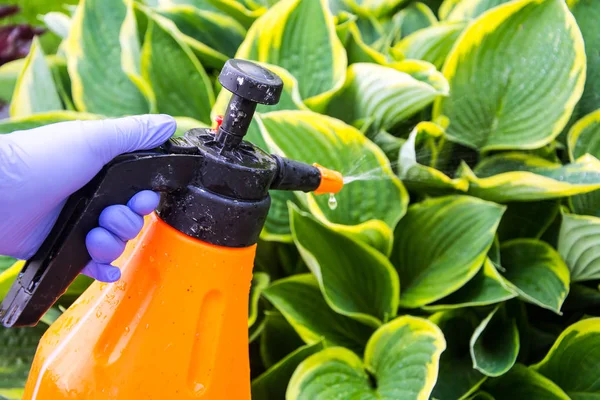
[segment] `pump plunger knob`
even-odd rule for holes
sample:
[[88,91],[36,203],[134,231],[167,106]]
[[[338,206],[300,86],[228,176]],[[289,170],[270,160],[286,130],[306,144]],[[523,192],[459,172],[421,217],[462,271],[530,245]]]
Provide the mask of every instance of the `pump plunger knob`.
[[283,83],[280,77],[259,65],[249,61],[238,59],[230,59],[225,64],[219,76],[219,81],[224,88],[236,95],[253,102],[268,105],[273,105],[278,103],[283,87]]
[[280,77],[259,65],[249,61],[238,59],[230,59],[225,64],[219,76],[219,81],[223,87],[233,94],[223,118],[223,122],[218,129],[216,137],[218,142],[222,145],[224,150],[230,150],[236,147],[242,140],[252,120],[257,104],[273,105],[278,103],[283,87],[283,83]]

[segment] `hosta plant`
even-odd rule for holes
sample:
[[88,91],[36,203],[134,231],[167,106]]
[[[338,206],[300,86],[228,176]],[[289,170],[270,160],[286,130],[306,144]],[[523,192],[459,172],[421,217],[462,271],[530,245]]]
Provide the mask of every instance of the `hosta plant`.
[[[447,0],[441,1],[363,0],[81,0],[77,5],[43,15],[43,22],[62,41],[55,52],[44,51],[36,39],[27,58],[0,67],[0,92],[10,105],[10,119],[0,122],[0,134],[66,120],[104,118],[143,113],[167,113],[178,119],[178,135],[190,128],[211,125],[227,104],[228,95],[215,80],[226,59],[235,57],[258,61],[280,75],[285,85],[281,101],[276,106],[260,106],[247,138],[267,151],[342,171],[347,183],[337,197],[337,207],[330,206],[328,197],[302,193],[273,193],[272,206],[258,246],[248,322],[254,400],[399,399],[569,399],[578,400],[600,398],[600,160],[600,2],[595,0]],[[46,325],[40,324],[36,329],[0,330],[0,397],[19,398],[37,341]],[[43,320],[49,324],[90,282],[80,277]],[[6,258],[0,260],[0,298],[4,295],[22,265]]]

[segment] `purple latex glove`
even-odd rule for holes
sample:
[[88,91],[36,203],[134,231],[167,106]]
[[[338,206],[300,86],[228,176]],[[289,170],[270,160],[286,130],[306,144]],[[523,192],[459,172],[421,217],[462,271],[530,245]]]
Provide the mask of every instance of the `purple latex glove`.
[[[127,152],[150,149],[161,145],[175,132],[176,124],[174,119],[166,115],[145,115],[95,121],[75,121],[63,122],[29,130],[19,131],[0,136],[0,254],[26,260],[34,255],[48,235],[68,197],[87,183],[113,158]],[[98,226],[89,232],[86,238],[86,245],[92,260],[83,270],[84,274],[101,281],[114,282],[120,278],[120,270],[109,264],[121,255],[127,241],[137,236],[143,225],[143,216],[152,212],[158,205],[160,195],[151,191],[141,191],[131,198],[127,205],[116,205],[108,207],[101,213]]]

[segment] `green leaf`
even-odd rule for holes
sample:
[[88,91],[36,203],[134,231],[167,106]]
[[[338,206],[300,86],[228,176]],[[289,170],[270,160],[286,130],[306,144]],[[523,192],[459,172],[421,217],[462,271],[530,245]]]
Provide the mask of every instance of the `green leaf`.
[[[600,109],[587,115],[577,122],[571,129],[568,134],[568,144],[569,154],[571,161],[575,160],[587,154],[589,154],[600,159]],[[575,196],[570,199],[572,207],[575,213],[600,217],[600,190],[595,191]]]
[[394,46],[396,50],[401,52],[409,59],[417,59],[430,62],[438,68],[442,67],[446,58],[460,34],[467,25],[462,22],[453,22],[449,23],[440,23],[418,31],[410,35],[403,38],[399,43]]
[[536,149],[552,141],[562,131],[583,91],[585,80],[585,52],[583,40],[574,18],[563,0],[519,0],[504,4],[489,11],[476,20],[464,31],[449,55],[442,71],[452,88],[450,97],[437,99],[433,111],[434,118],[444,116],[450,119],[447,134],[452,140],[469,147],[484,151],[506,149]]
[[394,18],[399,20],[400,30],[400,37],[403,38],[418,31],[434,25],[438,22],[436,16],[428,6],[420,2],[414,2],[401,10]]
[[404,307],[420,307],[440,299],[459,289],[479,271],[494,240],[494,234],[504,210],[502,206],[465,196],[448,196],[423,201],[410,207],[408,212],[396,227],[394,247],[391,259],[399,274],[402,287],[400,305]]
[[467,307],[473,307],[489,305],[502,302],[518,296],[512,288],[510,284],[501,276],[494,266],[491,260],[487,258],[483,266],[471,280],[455,292],[435,302],[423,307],[426,311],[433,311],[453,309]]
[[573,163],[565,165],[557,164],[544,159],[522,153],[505,153],[487,158],[477,165],[473,172],[464,162],[458,174],[466,178],[469,182],[469,194],[488,200],[502,203],[507,202],[541,200],[559,198],[589,192],[600,189],[600,160],[588,155],[584,156]]
[[278,65],[288,70],[298,80],[301,97],[310,105],[316,106],[327,101],[328,97],[344,83],[347,61],[343,46],[336,34],[332,15],[330,13],[325,0],[281,1],[271,8],[253,24],[235,57],[254,60]]
[[34,38],[30,51],[16,84],[10,107],[10,117],[25,117],[33,114],[59,110],[63,110],[63,106],[53,79],[52,72],[46,61],[38,39]]
[[78,0],[3,0],[3,5],[12,4],[20,6],[20,12],[15,15],[7,17],[2,19],[2,24],[6,25],[14,23],[18,24],[22,23],[26,23],[34,25],[39,25],[39,18],[40,14],[45,14],[51,11],[58,11],[70,5],[77,4]]
[[53,32],[62,39],[67,38],[70,31],[71,25],[71,18],[64,13],[60,12],[49,12],[43,16],[43,21],[46,26]]
[[576,282],[600,279],[600,249],[598,245],[600,238],[600,218],[563,213],[559,236],[557,250],[565,261],[570,271],[571,281]]
[[249,309],[248,326],[252,327],[257,320],[258,316],[258,304],[262,291],[269,286],[270,279],[268,274],[260,272],[255,272],[253,275],[250,293]]
[[339,18],[344,20],[336,26],[336,30],[339,37],[343,44],[347,54],[348,64],[358,63],[365,62],[363,63],[387,64],[388,57],[365,43],[356,21],[356,16],[347,13],[343,13]]
[[16,261],[14,258],[8,256],[4,256],[0,255],[0,274],[7,269],[13,265]]
[[463,0],[458,2],[445,19],[449,21],[465,21],[475,19],[484,13],[493,8],[510,1],[511,0]]
[[387,130],[392,128],[432,103],[437,96],[447,94],[447,86],[441,92],[432,86],[415,79],[408,74],[388,67],[367,63],[358,63],[350,65],[343,88],[335,94],[327,109],[327,114],[342,120],[355,126],[360,125],[369,120],[373,120],[373,130],[383,129]]
[[465,193],[468,189],[468,181],[463,178],[452,179],[440,171],[434,168],[420,164],[417,159],[417,153],[416,142],[418,137],[433,134],[442,135],[443,131],[440,127],[430,122],[421,122],[413,129],[408,138],[400,150],[397,171],[398,176],[410,191],[422,191],[429,194],[434,193],[444,193],[460,191]]
[[[425,319],[407,316],[396,319],[379,328],[370,339],[365,353],[364,362],[355,354],[348,350],[340,347],[328,348],[308,358],[298,366],[289,384],[286,398],[301,400],[326,400],[335,398],[368,400],[425,399],[429,397],[437,378],[440,354],[445,350],[446,346],[443,334],[436,325]],[[375,384],[371,384],[368,371],[372,374]]]
[[100,119],[100,116],[86,113],[80,113],[69,111],[56,111],[54,112],[42,113],[31,116],[19,118],[13,118],[0,121],[0,134],[5,134],[21,130],[26,130],[35,128],[59,122],[78,120],[91,120]]
[[310,345],[306,345],[299,348],[291,353],[258,377],[252,381],[252,400],[277,400],[284,399],[289,381],[299,364],[312,355],[324,349],[322,342]]
[[569,326],[558,338],[544,359],[536,364],[532,368],[554,382],[574,400],[582,400],[595,399],[600,396],[600,381],[598,380],[597,367],[600,363],[600,318],[588,318],[577,322]]
[[351,0],[346,2],[351,8],[355,12],[360,15],[370,14],[378,18],[387,16],[392,13],[403,5],[409,1],[407,0]]
[[434,314],[428,318],[437,325],[443,332],[447,345],[446,351],[442,353],[440,360],[439,376],[432,393],[432,399],[462,399],[476,390],[485,381],[486,377],[473,368],[470,352],[469,339],[473,334],[478,322],[474,314],[466,310],[453,310]]
[[263,291],[263,295],[280,311],[304,341],[308,344],[315,344],[324,339],[326,346],[342,346],[361,354],[371,334],[374,329],[352,319],[336,313],[331,309],[323,297],[316,279],[311,274],[301,274],[274,282],[271,286]]
[[123,0],[81,0],[73,17],[71,30],[66,42],[68,69],[72,82],[73,100],[78,110],[104,115],[108,117],[147,113],[150,108],[148,101],[137,86],[130,79],[122,67],[121,61],[123,54],[128,49],[122,49],[120,31],[127,14],[127,7]]
[[[375,327],[395,316],[397,311],[400,288],[398,276],[394,268],[385,256],[367,245],[341,233],[329,229],[309,214],[301,211],[294,205],[290,206],[291,226],[294,240],[304,260],[319,282],[324,298],[334,311]],[[342,253],[333,249],[345,249]],[[325,242],[329,246],[322,246]]]
[[175,117],[176,122],[177,124],[177,128],[174,136],[178,137],[184,135],[188,131],[195,128],[206,128],[210,127],[206,124],[189,117]]
[[596,1],[582,0],[567,0],[567,4],[575,18],[578,26],[583,36],[585,44],[585,50],[587,62],[585,87],[581,99],[577,105],[574,113],[575,119],[580,118],[600,108],[600,53],[598,50],[600,47],[600,27],[597,22],[600,18],[600,3]]
[[388,160],[380,149],[357,130],[336,119],[306,111],[279,111],[266,114],[258,118],[261,131],[270,151],[296,160],[311,164],[316,163],[338,171],[347,178],[344,189],[336,195],[338,206],[334,211],[328,207],[328,197],[301,193],[296,193],[312,214],[335,230],[355,236],[385,253],[390,251],[392,236],[392,230],[405,212],[408,199],[406,191],[401,183],[394,175]]
[[517,202],[507,203],[507,209],[500,223],[497,233],[500,241],[503,242],[511,239],[522,238],[540,238],[552,223],[558,214],[561,206],[557,200],[547,200],[546,201],[528,202]]
[[6,396],[10,399],[20,399],[23,393],[23,389],[27,380],[30,368],[40,339],[47,327],[44,323],[37,326],[25,328],[0,328],[0,396]]
[[555,312],[560,315],[562,305],[569,292],[570,278],[569,269],[557,251],[544,242],[533,239],[517,239],[502,244],[501,249],[502,266],[506,270],[503,274],[523,300]]
[[505,374],[515,363],[520,349],[519,333],[515,319],[508,315],[505,308],[502,304],[495,307],[491,313],[485,318],[475,330],[470,341],[470,352],[473,363],[473,368],[488,376],[496,377]]
[[16,279],[23,266],[25,262],[23,261],[16,261],[5,267],[0,273],[0,299],[4,299],[8,292],[9,292],[10,288]]
[[184,34],[194,39],[198,42],[215,50],[227,58],[234,57],[237,50],[243,41],[246,33],[246,29],[241,24],[231,17],[211,10],[205,10],[189,6],[172,6],[158,9],[157,12],[173,21],[180,31]]
[[265,324],[260,339],[260,350],[261,360],[265,368],[269,369],[273,366],[304,345],[303,341],[293,328],[287,321],[282,314],[276,311],[266,311]]
[[172,22],[154,13],[150,19],[142,52],[142,74],[152,87],[156,100],[157,111],[175,116],[185,116],[194,118],[205,123],[210,123],[210,112],[214,102],[214,95],[210,81],[205,71],[185,43],[181,40],[179,32]]
[[570,397],[561,390],[555,383],[536,372],[521,364],[516,364],[509,372],[500,378],[488,380],[483,388],[492,395],[494,400],[534,399],[537,400],[570,400]]

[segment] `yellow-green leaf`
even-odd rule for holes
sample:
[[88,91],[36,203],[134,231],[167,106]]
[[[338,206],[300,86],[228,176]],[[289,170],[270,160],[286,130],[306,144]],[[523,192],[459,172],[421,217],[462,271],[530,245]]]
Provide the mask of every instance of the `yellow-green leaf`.
[[304,342],[285,318],[282,314],[274,310],[265,311],[265,322],[260,339],[260,356],[262,363],[267,370],[304,345]]
[[587,63],[586,81],[583,94],[575,110],[574,116],[578,118],[582,117],[600,108],[600,26],[598,22],[600,19],[600,2],[591,0],[567,0],[567,4],[575,18],[578,26],[584,38]]
[[72,21],[72,25],[67,42],[67,57],[69,74],[72,81],[73,100],[78,110],[104,115],[108,117],[147,113],[150,108],[148,101],[122,68],[122,49],[120,41],[120,30],[127,14],[127,7],[123,0],[81,0]]
[[342,13],[339,18],[344,20],[336,26],[336,30],[345,48],[347,54],[348,64],[358,63],[363,62],[380,64],[382,65],[386,64],[389,60],[385,55],[366,44],[356,22],[356,17],[346,13]]
[[[447,346],[444,337],[438,326],[429,321],[418,317],[402,316],[384,325],[376,331],[369,340],[363,361],[354,353],[346,349],[338,347],[329,348],[309,357],[299,365],[291,379],[286,396],[287,400],[327,400],[335,398],[344,399],[379,400],[428,400],[437,378],[440,356]],[[371,385],[367,371],[374,375],[377,384],[375,388]]]
[[328,97],[344,83],[347,61],[343,46],[336,34],[333,18],[326,4],[326,0],[290,0],[281,1],[271,8],[254,23],[236,54],[236,58],[244,58],[278,65],[286,69],[298,80],[300,93],[309,106],[316,106],[327,101]]
[[[325,299],[331,308],[339,313],[375,327],[395,316],[397,312],[400,287],[397,273],[387,258],[379,252],[357,240],[328,228],[309,214],[299,211],[297,207],[290,205],[291,225],[294,240],[305,262],[318,281]],[[343,251],[336,251],[332,249],[346,249]]]
[[371,123],[371,127],[376,131],[380,129],[387,130],[393,128],[399,123],[407,119],[433,102],[438,95],[446,95],[448,91],[439,91],[434,87],[418,80],[406,73],[387,67],[369,63],[358,63],[350,65],[343,88],[335,94],[327,108],[326,113],[355,126],[360,126],[367,122]]
[[10,106],[10,117],[26,117],[34,114],[52,111],[63,110],[63,106],[53,79],[52,71],[46,61],[38,39],[34,38],[27,58],[18,78],[12,98]]
[[456,291],[469,281],[480,269],[492,244],[497,226],[504,211],[503,206],[466,196],[448,196],[439,198],[429,199],[411,206],[406,215],[396,227],[394,245],[391,261],[398,271],[402,287],[400,305],[406,307],[419,307],[436,301]]
[[416,141],[418,136],[423,136],[437,129],[441,135],[443,132],[440,127],[429,122],[420,122],[413,130],[410,134],[406,142],[402,145],[399,155],[397,171],[398,176],[410,191],[422,191],[429,194],[434,193],[445,193],[458,191],[465,192],[468,190],[468,182],[465,178],[461,177],[453,179],[443,173],[435,168],[420,164],[417,159]]
[[569,291],[570,280],[569,269],[557,251],[544,242],[533,239],[518,239],[503,243],[501,249],[502,268],[506,270],[502,274],[511,284],[515,290],[523,300],[561,314],[561,307]]
[[600,218],[588,216],[581,216],[573,214],[563,213],[558,242],[558,251],[567,264],[570,271],[571,281],[576,282],[600,279]]
[[182,136],[188,131],[195,128],[206,128],[210,127],[206,124],[189,117],[175,117],[176,122],[177,124],[177,128],[174,136]]
[[54,112],[42,113],[26,117],[18,118],[13,118],[0,121],[0,134],[4,134],[14,132],[20,130],[26,130],[36,128],[42,126],[60,122],[76,120],[89,120],[100,119],[101,116],[85,113],[81,113],[70,111],[56,111]]
[[322,342],[314,344],[302,346],[288,355],[252,381],[252,400],[269,400],[284,399],[289,381],[298,365],[310,356],[324,349]]
[[538,148],[550,142],[562,131],[583,91],[586,74],[584,42],[575,20],[563,0],[521,0],[510,2],[490,10],[475,21],[464,31],[449,55],[442,71],[448,80],[451,88],[451,96],[436,100],[433,113],[435,119],[441,116],[449,118],[450,123],[447,129],[447,135],[456,142],[475,149],[486,151],[497,149],[531,149]]
[[515,364],[520,348],[519,333],[515,319],[507,314],[506,308],[501,304],[494,308],[492,312],[485,318],[475,330],[470,341],[470,352],[473,363],[473,368],[488,376],[496,377],[504,374]]
[[318,282],[312,274],[300,274],[276,281],[269,287],[263,290],[263,296],[277,308],[304,341],[308,344],[314,344],[323,340],[327,346],[343,346],[361,355],[368,340],[374,329],[357,321],[337,313],[331,309],[323,297]]
[[396,50],[401,52],[409,59],[417,59],[430,62],[438,68],[442,67],[446,58],[455,42],[466,25],[464,22],[454,22],[450,23],[440,23],[418,31],[410,35],[403,38],[399,43],[394,46]]
[[393,19],[397,20],[396,24],[398,24],[400,28],[399,36],[403,38],[425,28],[435,25],[438,21],[435,15],[432,11],[426,4],[419,2],[415,2],[410,4],[395,15]]
[[597,367],[600,363],[600,318],[593,317],[581,320],[569,326],[558,338],[544,359],[531,367],[559,386],[572,400],[579,400],[594,399],[600,397],[600,382],[598,378]]
[[[498,400],[532,399],[539,400],[572,400],[565,392],[552,381],[548,379],[531,369],[521,364],[516,364],[508,373],[499,378],[488,380],[484,386],[484,390],[492,395],[491,399]],[[491,397],[476,398],[488,400]]]
[[259,118],[262,134],[271,152],[310,164],[317,163],[325,167],[339,171],[346,177],[345,187],[336,195],[338,206],[332,211],[328,205],[328,196],[296,193],[314,216],[334,229],[359,237],[364,241],[385,252],[389,251],[392,238],[392,230],[405,212],[408,201],[406,190],[394,174],[386,157],[380,149],[357,130],[336,119],[306,111],[279,111],[266,114]]
[[480,385],[485,381],[486,377],[474,368],[470,355],[470,345],[469,340],[478,324],[476,316],[468,310],[451,310],[430,315],[429,320],[435,323],[442,331],[448,347],[441,355],[438,379],[432,393],[431,399],[462,399],[477,390]]
[[[589,154],[600,159],[600,109],[587,115],[577,122],[571,129],[568,134],[568,148],[571,161],[575,160],[584,155]],[[600,217],[600,190],[575,196],[570,199],[573,210],[578,214],[590,215]]]
[[459,308],[490,305],[508,300],[517,296],[517,294],[495,268],[491,260],[487,258],[483,266],[475,276],[461,288],[455,292],[431,304],[424,306],[423,309],[430,311],[446,310]]
[[258,305],[261,293],[264,289],[268,287],[270,280],[268,274],[260,272],[255,272],[253,275],[251,288],[250,292],[248,326],[251,327],[254,325],[257,320],[258,316]]
[[600,189],[600,161],[592,156],[587,155],[580,158],[573,163],[566,165],[559,164],[537,157],[521,153],[507,153],[496,155],[485,159],[472,171],[464,162],[461,166],[459,174],[469,180],[469,194],[488,200],[502,203],[507,202],[540,200],[567,197]]
[[371,14],[376,17],[383,17],[390,14],[409,1],[407,0],[347,0],[346,2],[354,12],[360,15]]
[[511,0],[464,0],[457,2],[445,19],[449,21],[466,21],[477,18],[482,14],[493,8],[510,1]]
[[518,238],[540,238],[559,214],[560,204],[558,200],[544,200],[546,201],[526,202],[512,202],[507,204],[507,209],[502,219],[497,232],[500,241],[502,242]]
[[180,39],[180,33],[171,21],[156,14],[152,14],[147,30],[142,52],[142,74],[152,87],[155,97],[157,111],[175,116],[185,116],[194,118],[205,123],[210,123],[210,114],[214,101],[214,94],[209,78],[201,65],[184,42]]

